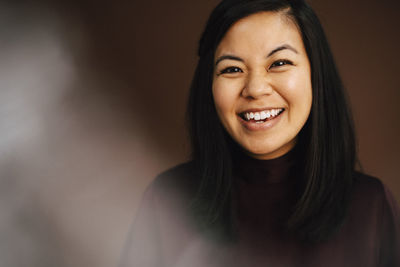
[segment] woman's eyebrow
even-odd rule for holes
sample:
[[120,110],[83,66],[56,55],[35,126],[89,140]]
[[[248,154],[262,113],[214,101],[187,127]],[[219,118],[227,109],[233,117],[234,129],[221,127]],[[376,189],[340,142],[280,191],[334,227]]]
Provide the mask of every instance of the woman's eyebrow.
[[[296,53],[296,54],[298,53],[296,49],[291,46],[287,44],[284,44],[272,50],[267,56],[267,58],[280,51],[283,50],[287,49],[292,51]],[[226,54],[228,55],[223,55],[218,58],[215,63],[215,65],[216,65],[223,60],[229,59],[232,60],[236,60],[242,62],[244,62],[244,60],[239,57],[232,55]]]
[[215,65],[216,65],[221,61],[226,59],[235,60],[242,62],[244,62],[244,60],[236,56],[231,55],[227,54],[229,55],[223,55],[219,57],[216,61]]
[[296,53],[297,54],[298,54],[297,50],[291,46],[287,44],[284,44],[272,50],[267,56],[267,58],[280,51],[283,50],[287,49],[292,51]]

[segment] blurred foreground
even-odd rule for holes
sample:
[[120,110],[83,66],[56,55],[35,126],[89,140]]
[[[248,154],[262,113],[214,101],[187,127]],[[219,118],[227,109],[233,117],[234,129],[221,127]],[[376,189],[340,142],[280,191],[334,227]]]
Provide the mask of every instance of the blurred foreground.
[[[0,133],[0,266],[11,267],[115,266],[144,186],[161,170],[183,159],[184,146],[177,147],[166,156],[154,140],[154,135],[162,135],[162,128],[157,132],[140,121],[153,119],[137,112],[147,104],[135,89],[134,78],[125,81],[115,73],[120,70],[107,70],[121,63],[111,60],[112,54],[102,54],[102,44],[96,44],[99,33],[91,32],[91,26],[96,25],[96,21],[85,22],[85,19],[97,18],[93,13],[79,14],[92,5],[72,6],[60,4],[17,2],[0,4]],[[170,125],[181,132],[179,143],[184,144],[183,125]],[[147,115],[153,116],[151,109]]]

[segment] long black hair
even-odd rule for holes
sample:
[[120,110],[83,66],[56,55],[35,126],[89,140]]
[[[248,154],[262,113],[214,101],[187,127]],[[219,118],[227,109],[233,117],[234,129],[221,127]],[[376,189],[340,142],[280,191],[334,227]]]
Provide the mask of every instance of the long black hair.
[[192,148],[192,156],[199,172],[201,181],[198,193],[193,205],[202,215],[202,221],[204,225],[218,228],[226,233],[232,233],[232,211],[231,207],[232,185],[232,150],[235,145],[223,127],[217,115],[212,94],[213,66],[215,50],[228,29],[238,20],[252,14],[264,11],[281,12],[294,22],[299,30],[311,65],[312,105],[310,116],[299,134],[296,147],[302,154],[301,168],[304,181],[297,203],[287,223],[287,229],[295,234],[300,240],[317,242],[328,238],[339,229],[345,218],[349,200],[356,155],[356,145],[352,118],[346,99],[345,90],[338,72],[326,37],[320,22],[312,8],[304,0],[223,0],[212,12],[200,40],[198,51],[198,63],[191,86],[188,105],[187,116]]

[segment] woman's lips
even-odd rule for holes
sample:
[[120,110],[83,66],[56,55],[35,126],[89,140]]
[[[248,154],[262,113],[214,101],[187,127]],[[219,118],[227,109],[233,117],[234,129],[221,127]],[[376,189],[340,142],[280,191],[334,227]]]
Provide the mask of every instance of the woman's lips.
[[281,113],[284,109],[282,108],[268,108],[270,109],[253,110],[249,110],[239,113],[240,116],[244,119],[248,121],[253,120],[253,119],[256,121],[263,120],[263,121],[267,119],[267,120],[276,116]]
[[278,123],[285,111],[285,109],[272,109],[267,111],[271,112],[268,114],[263,114],[261,113],[265,111],[257,112],[245,112],[238,114],[238,116],[239,120],[244,127],[248,130],[253,131],[265,130],[271,128],[277,123]]

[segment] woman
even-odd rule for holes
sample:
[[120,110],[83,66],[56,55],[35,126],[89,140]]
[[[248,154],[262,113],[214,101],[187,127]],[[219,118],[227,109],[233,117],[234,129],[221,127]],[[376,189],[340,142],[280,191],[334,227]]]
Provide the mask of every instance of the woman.
[[122,266],[348,266],[400,266],[399,249],[400,234],[399,213],[392,196],[382,183],[377,179],[355,171],[356,152],[352,120],[346,103],[344,90],[323,30],[314,12],[304,1],[264,0],[224,0],[212,12],[200,41],[198,63],[192,84],[188,108],[188,116],[192,141],[193,161],[178,166],[160,175],[147,190],[124,254]]

